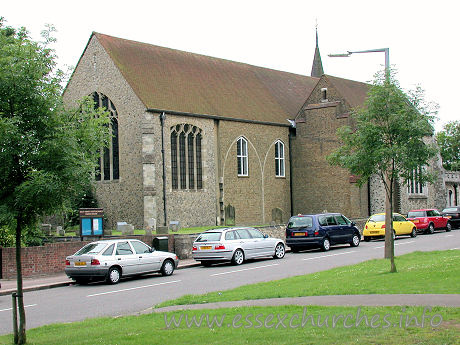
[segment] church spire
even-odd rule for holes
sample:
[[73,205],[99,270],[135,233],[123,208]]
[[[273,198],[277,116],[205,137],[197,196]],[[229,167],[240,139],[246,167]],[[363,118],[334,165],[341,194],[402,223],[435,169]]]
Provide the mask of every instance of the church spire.
[[316,45],[313,63],[311,72],[311,76],[314,77],[320,77],[324,74],[320,53],[318,43],[318,37],[317,24],[316,26]]

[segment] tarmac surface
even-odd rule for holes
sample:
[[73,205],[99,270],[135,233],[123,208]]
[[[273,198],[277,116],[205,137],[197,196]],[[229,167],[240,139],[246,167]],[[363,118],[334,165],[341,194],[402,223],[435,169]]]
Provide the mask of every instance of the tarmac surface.
[[[32,277],[23,278],[23,292],[40,290],[70,285],[75,283],[72,279],[68,278],[64,272],[52,275]],[[9,295],[16,291],[17,285],[16,279],[0,279],[0,296],[5,295]],[[197,266],[199,263],[192,259],[185,259],[179,261],[179,265],[177,269],[180,269]]]
[[[422,306],[431,307],[435,306],[454,307],[460,307],[460,294],[389,294],[377,295],[340,295],[318,296],[294,297],[251,300],[230,301],[211,303],[171,306],[160,308],[153,308],[146,310],[140,313],[154,312],[158,313],[179,310],[213,309],[233,307],[260,306],[303,305],[340,306]],[[33,291],[75,284],[75,282],[69,278],[63,272],[54,275],[26,278],[23,279],[23,291]],[[16,291],[16,279],[1,279],[0,295],[9,295]],[[180,260],[178,269],[182,269],[199,265],[199,263],[192,259]]]

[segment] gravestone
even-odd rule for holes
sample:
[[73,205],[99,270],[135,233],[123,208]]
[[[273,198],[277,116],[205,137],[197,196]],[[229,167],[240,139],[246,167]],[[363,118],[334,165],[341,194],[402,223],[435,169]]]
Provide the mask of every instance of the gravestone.
[[283,224],[283,213],[281,209],[279,208],[275,208],[273,209],[272,210],[272,225],[274,222],[274,225]]
[[65,231],[62,226],[57,226],[56,229],[56,235],[59,236],[65,236]]
[[51,224],[41,224],[41,229],[44,234],[48,236],[52,235],[51,234],[52,227]]
[[124,235],[133,235],[134,233],[134,226],[130,224],[123,224],[125,225],[121,225],[118,227],[121,231],[123,236]]
[[235,208],[231,205],[230,204],[225,207],[225,225],[231,226],[235,225]]
[[170,221],[169,224],[169,229],[174,232],[177,232],[180,228],[180,222],[178,221]]

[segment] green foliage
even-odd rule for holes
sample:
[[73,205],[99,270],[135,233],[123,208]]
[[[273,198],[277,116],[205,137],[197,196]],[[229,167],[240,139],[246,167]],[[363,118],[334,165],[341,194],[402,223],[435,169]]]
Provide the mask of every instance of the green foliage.
[[98,204],[97,200],[94,194],[93,188],[91,184],[88,184],[82,191],[69,202],[69,206],[66,208],[64,218],[64,224],[65,228],[71,227],[79,224],[79,208],[97,208]]
[[15,241],[14,230],[12,230],[9,226],[5,225],[4,225],[0,227],[0,247],[11,247],[15,246]]
[[436,137],[439,146],[444,168],[453,171],[460,170],[460,121],[451,121],[444,126],[443,131],[439,132]]
[[[363,184],[374,174],[378,174],[385,183],[385,176],[391,181],[395,181],[402,177],[404,181],[410,178],[413,170],[419,167],[427,166],[430,160],[436,153],[435,146],[426,140],[434,133],[432,125],[437,108],[430,104],[424,103],[423,92],[419,87],[407,94],[402,91],[392,72],[387,80],[384,73],[378,73],[368,93],[368,97],[364,107],[354,110],[353,114],[354,128],[347,126],[339,129],[337,134],[343,145],[328,157],[329,163],[346,168],[353,174],[359,176],[358,183]],[[419,178],[420,183],[434,179],[425,169]]]
[[64,106],[61,95],[64,82],[64,73],[56,68],[56,57],[49,45],[55,40],[51,37],[53,27],[43,32],[44,42],[31,41],[26,30],[22,28],[18,30],[5,26],[2,19],[0,25],[0,162],[0,211],[4,215],[20,219],[22,225],[33,225],[39,216],[53,213],[61,210],[64,204],[86,189],[95,167],[96,158],[101,147],[107,144],[109,136],[108,129],[109,115],[101,110],[95,111],[92,100],[88,98],[80,101],[74,109],[68,109]]

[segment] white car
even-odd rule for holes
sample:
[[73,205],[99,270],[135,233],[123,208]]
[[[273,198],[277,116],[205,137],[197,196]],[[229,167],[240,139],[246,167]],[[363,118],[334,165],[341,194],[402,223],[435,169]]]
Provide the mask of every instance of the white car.
[[216,262],[230,261],[236,265],[242,264],[245,260],[258,258],[269,257],[280,259],[284,257],[285,253],[285,245],[282,239],[268,237],[255,228],[247,227],[233,227],[235,228],[211,229],[199,235],[193,244],[192,251],[192,256],[196,261],[200,261],[202,265],[208,266]]
[[74,254],[66,258],[65,274],[78,283],[84,284],[92,280],[105,280],[111,284],[117,284],[122,277],[137,275],[154,272],[160,272],[166,276],[171,275],[177,267],[179,261],[177,255],[169,252],[157,251],[139,240],[131,239],[119,239],[115,240],[104,240],[90,243],[86,245]]

